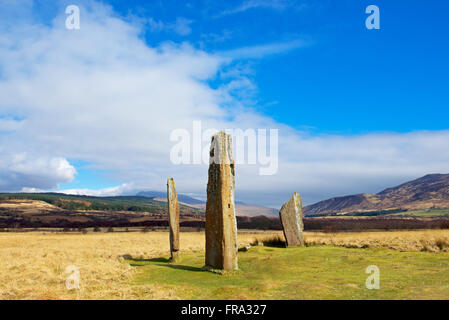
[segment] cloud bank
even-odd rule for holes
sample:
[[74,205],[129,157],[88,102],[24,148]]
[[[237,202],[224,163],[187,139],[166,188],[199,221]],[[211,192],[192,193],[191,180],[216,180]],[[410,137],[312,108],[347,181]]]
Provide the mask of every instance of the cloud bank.
[[[64,10],[47,25],[32,19],[32,1],[23,1],[21,7],[15,7],[14,21],[2,20],[0,26],[5,32],[0,32],[0,191],[41,190],[59,190],[58,185],[72,180],[77,173],[71,162],[82,161],[93,163],[94,168],[112,171],[111,176],[124,185],[100,190],[64,190],[68,193],[99,195],[127,194],[140,190],[164,190],[167,177],[175,177],[179,193],[190,193],[204,198],[207,180],[207,165],[173,165],[170,161],[170,133],[177,128],[191,129],[193,121],[201,120],[204,128],[279,128],[279,172],[272,176],[258,176],[258,166],[244,165],[237,168],[237,199],[251,203],[278,206],[289,198],[293,190],[301,193],[306,204],[329,197],[356,192],[376,192],[385,187],[432,172],[449,172],[448,131],[397,133],[377,133],[355,136],[322,135],[313,136],[287,126],[257,112],[257,106],[244,104],[256,85],[231,64],[235,59],[264,57],[260,51],[247,48],[237,49],[230,55],[201,51],[187,43],[165,43],[157,47],[149,45],[142,37],[142,24],[123,20],[110,7],[88,0],[81,9],[81,30],[66,30]],[[301,43],[262,46],[268,55],[299,48]],[[218,77],[225,69],[229,76],[225,80]],[[209,83],[218,79],[222,84],[213,87]]]

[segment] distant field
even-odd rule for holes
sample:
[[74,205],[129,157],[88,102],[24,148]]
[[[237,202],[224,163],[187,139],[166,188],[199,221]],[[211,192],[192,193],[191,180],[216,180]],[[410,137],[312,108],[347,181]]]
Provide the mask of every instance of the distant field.
[[396,217],[401,216],[408,217],[406,216],[423,217],[440,217],[449,216],[449,209],[441,209],[419,210],[395,209],[388,209],[390,210],[370,211],[366,211],[343,213],[333,213],[323,214],[307,215],[311,218],[326,217],[351,218],[358,217],[356,218],[377,217]]
[[[252,247],[249,252],[239,253],[241,271],[223,276],[201,271],[204,257],[204,232],[181,232],[181,259],[177,266],[169,265],[165,260],[169,255],[168,232],[159,232],[63,233],[37,232],[15,233],[0,233],[0,299],[122,299],[239,298],[312,299],[319,298],[378,299],[391,298],[395,299],[412,298],[449,299],[449,230],[416,231],[349,233],[318,233],[306,232],[305,238],[308,247],[291,249],[264,247]],[[364,283],[367,276],[364,271],[369,264],[377,264],[381,271],[381,290],[366,290]],[[242,244],[282,235],[282,232],[239,230],[239,240]],[[80,271],[80,290],[70,291],[65,288],[66,273],[65,268],[70,265],[76,265]]]
[[449,216],[449,209],[442,209],[438,210],[424,210],[410,211],[398,213],[390,214],[387,216],[401,216],[401,215],[417,217],[438,217]]

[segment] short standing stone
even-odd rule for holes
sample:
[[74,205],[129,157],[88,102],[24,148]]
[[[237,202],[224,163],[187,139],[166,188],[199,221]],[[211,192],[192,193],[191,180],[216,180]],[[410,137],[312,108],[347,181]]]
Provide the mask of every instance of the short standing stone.
[[210,152],[210,160],[208,176],[206,212],[206,266],[217,269],[232,270],[238,269],[238,261],[237,254],[238,250],[237,235],[237,228],[234,199],[235,195],[235,170],[232,152],[232,136],[220,131],[212,137]]
[[287,245],[288,246],[304,245],[303,232],[304,227],[303,224],[303,220],[302,203],[301,196],[295,192],[292,196],[290,200],[283,205],[279,213],[282,226]]
[[170,177],[167,182],[167,190],[168,210],[169,218],[170,240],[170,244],[171,258],[173,261],[177,259],[180,247],[179,242],[179,204],[176,191],[174,179]]

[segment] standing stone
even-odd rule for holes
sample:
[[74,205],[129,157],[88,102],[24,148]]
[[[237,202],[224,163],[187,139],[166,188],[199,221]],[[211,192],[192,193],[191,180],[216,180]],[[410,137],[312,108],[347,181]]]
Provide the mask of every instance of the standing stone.
[[232,136],[220,131],[211,138],[210,159],[208,175],[206,215],[206,265],[215,269],[234,270],[238,270],[238,261],[237,254],[238,250],[237,235],[237,227],[235,211],[235,166],[232,153]]
[[179,242],[179,204],[175,187],[175,183],[173,178],[169,178],[167,182],[167,190],[168,210],[169,218],[170,240],[170,244],[171,258],[174,262],[178,257],[179,247],[180,249]]
[[283,230],[287,245],[288,246],[304,245],[303,232],[304,227],[303,223],[302,200],[300,195],[295,192],[292,196],[290,200],[283,205],[281,209],[279,214]]

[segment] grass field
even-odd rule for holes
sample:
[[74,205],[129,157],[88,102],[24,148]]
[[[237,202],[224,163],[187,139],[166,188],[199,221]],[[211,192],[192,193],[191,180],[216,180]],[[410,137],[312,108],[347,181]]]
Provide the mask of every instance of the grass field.
[[[409,298],[449,299],[449,252],[449,230],[430,230],[424,231],[349,233],[328,234],[320,233],[306,233],[307,247],[299,248],[252,247],[249,252],[239,252],[240,271],[223,275],[202,271],[204,256],[204,233],[189,232],[181,233],[181,260],[174,266],[165,260],[169,255],[168,236],[167,232],[134,232],[73,234],[32,232],[24,233],[0,233],[0,299],[179,299],[186,298],[299,299],[358,298],[362,299]],[[377,265],[381,272],[381,290],[367,290],[364,285],[367,276],[364,272],[366,267],[372,264]],[[74,265],[80,269],[80,290],[67,290],[65,284],[68,275],[64,271],[68,265]],[[253,243],[256,238],[261,239],[282,234],[278,232],[243,231],[239,233],[239,243]]]
[[[175,296],[185,299],[449,299],[449,253],[442,254],[401,252],[385,249],[350,249],[328,246],[288,248],[255,247],[248,252],[239,253],[239,271],[221,275],[201,270],[204,263],[202,254],[186,254],[175,266],[163,259],[135,260],[130,263],[134,266],[139,266],[140,273],[134,283],[165,285],[170,288]],[[380,290],[368,290],[365,285],[367,275],[364,270],[372,264],[380,268]]]
[[447,209],[440,209],[436,210],[423,210],[409,211],[400,213],[388,214],[388,216],[399,216],[406,215],[404,216],[423,217],[444,217],[449,216],[449,210]]

